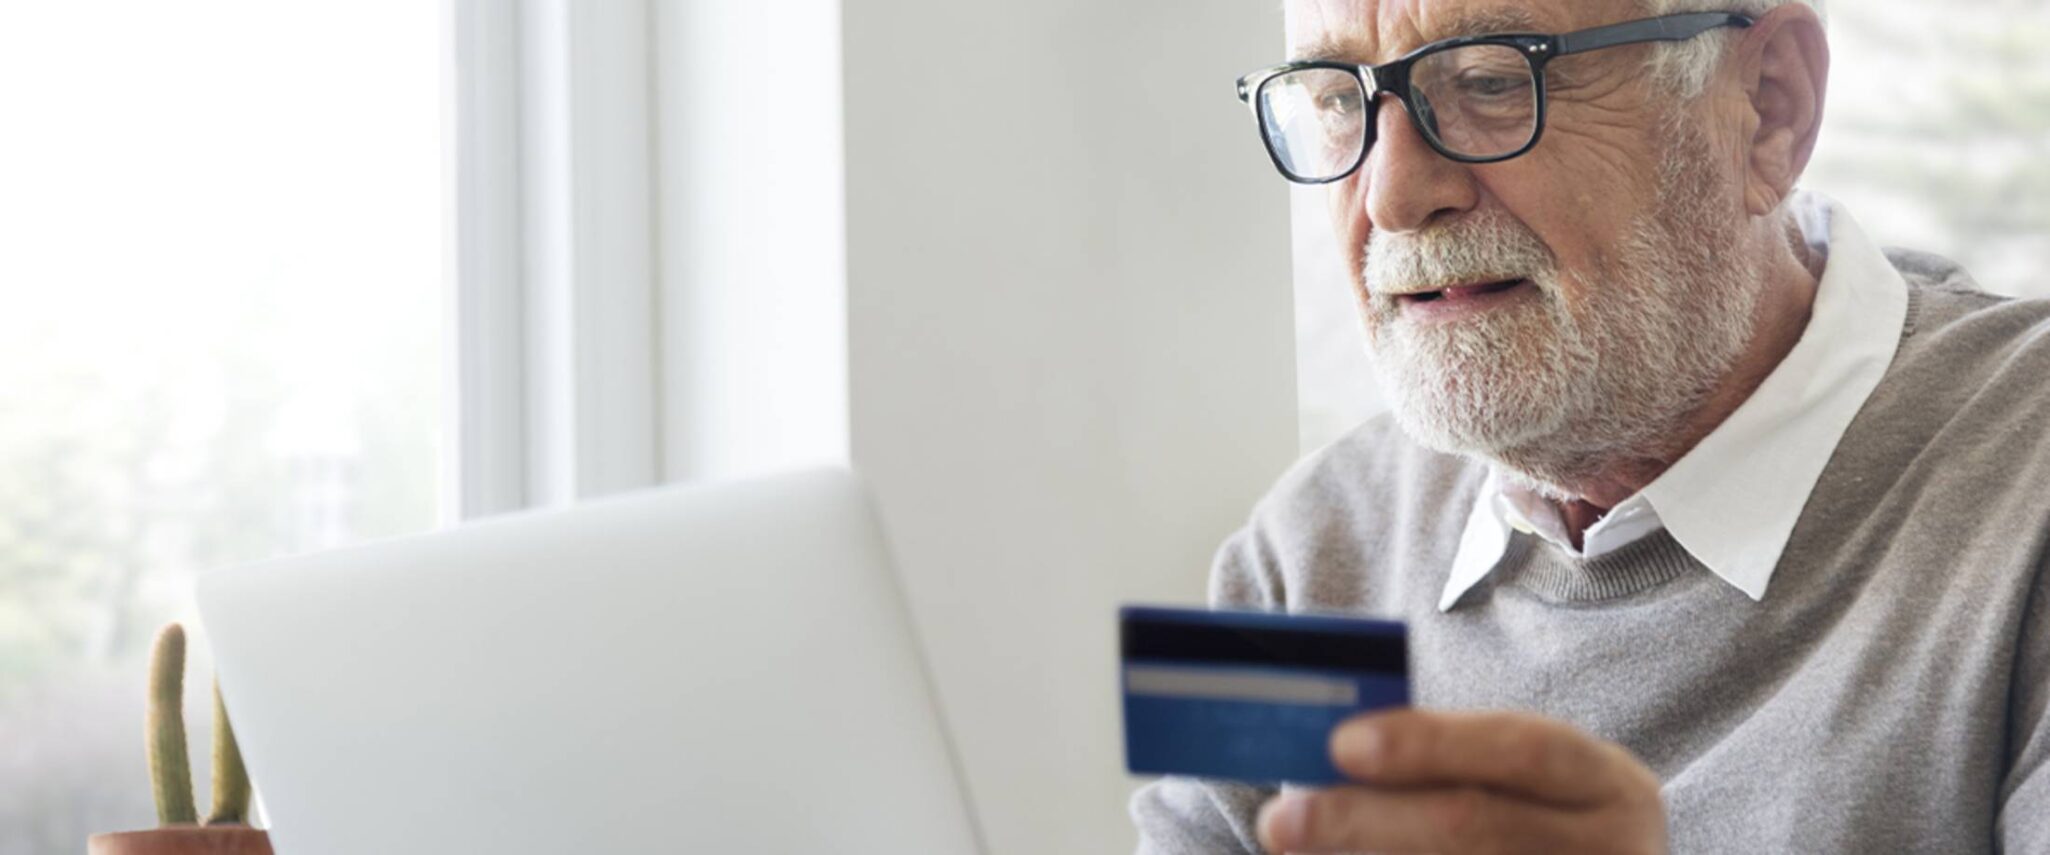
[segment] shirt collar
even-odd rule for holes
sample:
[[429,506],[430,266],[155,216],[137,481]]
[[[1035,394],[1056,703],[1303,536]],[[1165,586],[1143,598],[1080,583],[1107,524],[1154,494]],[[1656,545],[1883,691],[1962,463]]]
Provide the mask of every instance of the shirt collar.
[[[1755,600],[1761,600],[1797,519],[1836,446],[1893,359],[1906,318],[1908,297],[1904,279],[1840,204],[1818,193],[1803,192],[1787,202],[1805,240],[1828,258],[1802,338],[1745,402],[1701,441],[1638,494],[1681,546],[1719,577]],[[1504,514],[1503,481],[1491,470],[1472,509],[1439,607],[1445,611],[1500,563],[1510,544],[1512,514]]]
[[1464,593],[1484,578],[1507,552],[1511,537],[1511,526],[1507,518],[1498,512],[1497,501],[1501,495],[1502,485],[1498,474],[1490,468],[1468,516],[1439,606],[1440,612],[1449,610]]

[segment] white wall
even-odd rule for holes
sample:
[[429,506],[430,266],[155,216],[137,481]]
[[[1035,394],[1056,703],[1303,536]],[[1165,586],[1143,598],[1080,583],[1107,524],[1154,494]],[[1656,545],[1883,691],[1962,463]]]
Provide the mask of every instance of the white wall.
[[669,480],[725,476],[813,461],[847,459],[846,297],[841,119],[839,1],[781,0],[777,2],[664,0],[653,5],[659,189],[658,211],[664,477]]
[[1358,307],[1331,222],[1326,187],[1296,187],[1292,191],[1294,286],[1297,351],[1297,393],[1300,417],[1300,447],[1305,453],[1319,448],[1340,437],[1363,420],[1388,409],[1366,353]]
[[1211,552],[1296,452],[1287,192],[1262,155],[1249,117],[1231,90],[1235,75],[1274,60],[1280,45],[1279,5],[1228,0],[1040,0],[844,0],[848,296],[853,458],[878,491],[992,851],[1001,855],[1131,851],[1116,697],[1114,606],[1125,599],[1200,602]]
[[1280,39],[1279,7],[1240,0],[996,3],[985,0],[797,0],[785,3],[659,1],[652,4],[665,476],[671,480],[726,475],[849,455],[875,486],[993,855],[1130,851],[1116,693],[1114,607],[1123,600],[1201,602],[1211,552],[1293,457],[1297,443],[1286,190],[1266,162],[1231,79],[1274,58]]

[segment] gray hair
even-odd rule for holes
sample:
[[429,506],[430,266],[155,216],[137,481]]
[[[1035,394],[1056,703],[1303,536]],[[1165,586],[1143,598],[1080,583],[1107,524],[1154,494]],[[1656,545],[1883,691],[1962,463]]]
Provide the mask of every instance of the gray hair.
[[[1654,50],[1651,71],[1653,79],[1684,99],[1691,99],[1700,95],[1737,30],[1724,29],[1709,32],[1687,42],[1661,44]],[[1643,0],[1646,10],[1653,16],[1691,12],[1738,12],[1755,18],[1780,6],[1798,2],[1807,5],[1826,20],[1823,0]]]

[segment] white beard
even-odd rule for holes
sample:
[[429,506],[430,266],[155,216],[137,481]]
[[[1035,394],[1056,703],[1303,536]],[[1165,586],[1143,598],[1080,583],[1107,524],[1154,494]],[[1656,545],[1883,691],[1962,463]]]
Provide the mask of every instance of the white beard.
[[[1492,209],[1424,233],[1374,233],[1363,270],[1371,294],[1363,307],[1368,351],[1401,428],[1427,448],[1489,460],[1520,485],[1559,499],[1571,496],[1571,488],[1620,464],[1669,459],[1683,451],[1682,431],[1749,344],[1763,285],[1760,265],[1740,249],[1741,216],[1720,206],[1722,179],[1699,132],[1678,131],[1661,170],[1659,204],[1634,222],[1612,257],[1584,276],[1583,303],[1568,305],[1555,257],[1528,227]],[[1471,317],[1437,324],[1404,320],[1399,302],[1377,292],[1519,278],[1529,278],[1539,298],[1495,307]]]

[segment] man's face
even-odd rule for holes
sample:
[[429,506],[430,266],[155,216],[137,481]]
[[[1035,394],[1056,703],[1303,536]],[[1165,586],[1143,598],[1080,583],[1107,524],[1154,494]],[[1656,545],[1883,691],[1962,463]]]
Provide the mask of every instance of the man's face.
[[[1330,187],[1330,212],[1360,303],[1371,353],[1405,429],[1428,446],[1501,460],[1546,485],[1581,476],[1612,454],[1656,454],[1655,440],[1699,404],[1748,341],[1758,276],[1730,260],[1745,216],[1734,178],[1735,158],[1718,154],[1715,137],[1695,113],[1671,109],[1672,98],[1645,74],[1648,47],[1627,46],[1563,58],[1547,67],[1548,114],[1541,143],[1523,156],[1496,164],[1462,165],[1429,149],[1397,101],[1384,95],[1377,115],[1378,140],[1357,172]],[[1646,16],[1637,3],[1615,0],[1290,0],[1287,11],[1291,58],[1326,58],[1380,65],[1435,39],[1492,32],[1567,32]]]

